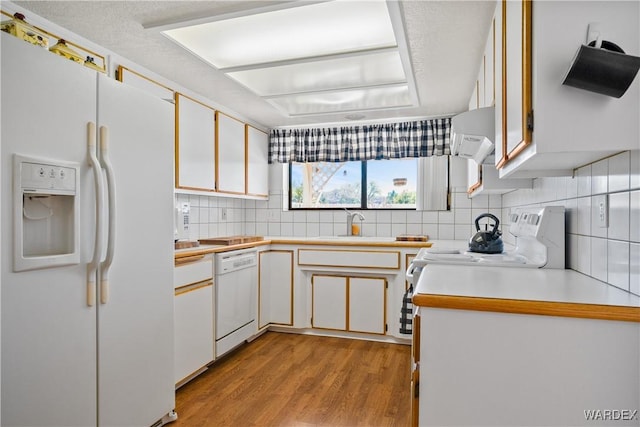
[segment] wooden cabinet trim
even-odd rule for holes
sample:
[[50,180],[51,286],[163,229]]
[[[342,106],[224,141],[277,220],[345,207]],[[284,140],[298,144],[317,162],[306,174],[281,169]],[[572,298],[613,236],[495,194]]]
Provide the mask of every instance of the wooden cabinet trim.
[[139,77],[165,89],[175,93],[175,90],[146,76],[127,67],[120,65],[118,65],[116,73],[117,75],[117,81],[124,82],[123,77],[124,71],[134,74]]
[[455,296],[426,294],[414,294],[413,299],[414,305],[418,306],[438,308],[523,314],[539,315],[621,321],[640,322],[640,308],[636,307],[611,306],[605,305],[522,300]]
[[190,284],[177,288],[174,291],[174,295],[177,296],[201,289],[206,287],[213,286],[213,281],[211,280],[205,280],[207,281],[197,282],[199,283]]
[[521,0],[522,4],[522,44],[521,48],[522,62],[522,117],[520,118],[523,132],[522,139],[511,151],[508,151],[508,126],[507,107],[508,103],[507,82],[508,77],[507,70],[507,21],[506,17],[507,9],[507,3],[513,0],[502,0],[502,121],[502,156],[496,167],[499,169],[503,168],[507,163],[519,155],[526,147],[532,143],[532,128],[529,127],[527,122],[528,115],[533,114],[532,99],[532,0]]
[[[262,251],[258,252],[258,301],[260,301],[261,295],[261,285],[262,281],[261,272],[262,255],[266,253],[284,253],[290,255],[290,282],[291,286],[290,293],[290,314],[288,323],[270,322],[262,326],[259,325],[260,329],[265,328],[271,325],[288,326],[293,326],[294,322],[294,266],[294,250],[272,249]],[[258,319],[261,319],[260,304],[258,304]]]
[[[180,136],[180,123],[179,119],[180,117],[180,97],[186,98],[214,112],[214,158],[213,160],[216,171],[217,169],[217,133],[216,118],[217,111],[212,107],[191,97],[176,91],[174,92],[175,114],[175,124],[174,128],[175,142],[174,160],[175,172],[175,188],[178,189],[198,191],[209,192],[215,192],[215,188],[207,188],[184,186],[180,184]],[[217,177],[216,175],[214,185],[217,186]]]

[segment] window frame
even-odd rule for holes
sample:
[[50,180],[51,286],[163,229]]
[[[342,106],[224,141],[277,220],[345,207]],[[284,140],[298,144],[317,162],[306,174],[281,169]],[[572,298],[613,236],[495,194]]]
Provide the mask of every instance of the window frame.
[[[360,160],[361,168],[360,181],[361,185],[360,192],[360,207],[292,207],[292,170],[294,163],[288,163],[288,177],[287,206],[289,211],[312,211],[316,210],[321,211],[342,211],[346,209],[351,210],[365,210],[378,211],[382,210],[401,211],[414,211],[418,210],[417,203],[412,207],[392,208],[385,207],[379,208],[372,208],[368,207],[367,198],[368,180],[367,182],[368,174],[367,175],[368,168],[365,166],[369,160]],[[417,196],[419,183],[418,182],[418,176],[416,176],[416,198]],[[393,160],[407,160],[405,159],[390,159]]]

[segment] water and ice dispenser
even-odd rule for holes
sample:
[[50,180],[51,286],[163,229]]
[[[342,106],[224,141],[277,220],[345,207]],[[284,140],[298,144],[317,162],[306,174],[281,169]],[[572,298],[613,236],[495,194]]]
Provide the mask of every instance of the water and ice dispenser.
[[80,261],[80,187],[79,183],[80,165],[76,163],[16,155],[14,157],[13,191],[14,201],[14,272],[76,264]]

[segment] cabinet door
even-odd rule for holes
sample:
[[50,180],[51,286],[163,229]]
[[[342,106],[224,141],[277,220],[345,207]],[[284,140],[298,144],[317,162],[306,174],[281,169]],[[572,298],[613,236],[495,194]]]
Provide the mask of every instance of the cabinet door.
[[245,128],[244,123],[222,113],[216,112],[217,169],[216,170],[217,191],[236,194],[245,194],[245,172],[246,168],[245,147]]
[[483,64],[485,70],[484,75],[484,106],[495,106],[495,90],[494,90],[496,70],[495,63],[495,51],[496,47],[495,26],[495,19],[493,19],[485,49],[484,63]]
[[382,278],[364,278],[348,277],[349,301],[349,312],[348,331],[380,334],[384,334],[386,330],[386,279]]
[[509,1],[503,0],[501,7],[501,44],[502,88],[501,93],[502,99],[500,112],[501,116],[501,141],[497,141],[496,146],[501,146],[496,155],[497,167],[502,167],[526,148],[532,142],[532,128],[529,124],[529,117],[532,121],[532,87],[531,68],[532,64],[531,43],[531,26],[532,4],[530,0]]
[[174,367],[174,374],[175,382],[178,383],[209,363],[213,360],[214,335],[213,330],[213,285],[210,281],[176,290],[174,300]]
[[293,326],[293,251],[289,250],[267,250],[259,253],[259,328],[273,324]]
[[215,191],[215,111],[209,107],[176,92],[175,100],[176,116],[176,188],[211,191]]
[[265,133],[246,124],[247,158],[247,186],[246,193],[250,195],[264,196],[268,196],[268,135]]
[[312,327],[317,328],[340,330],[347,330],[347,277],[312,275]]

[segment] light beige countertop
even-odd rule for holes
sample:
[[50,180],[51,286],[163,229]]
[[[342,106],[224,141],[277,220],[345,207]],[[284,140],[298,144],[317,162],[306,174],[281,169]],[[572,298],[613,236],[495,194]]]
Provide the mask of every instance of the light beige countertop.
[[261,241],[232,245],[208,245],[202,244],[197,247],[181,249],[175,250],[175,259],[179,258],[204,255],[204,254],[224,252],[273,244],[296,245],[325,246],[352,246],[375,247],[414,248],[430,247],[435,243],[432,241],[423,242],[409,241],[396,241],[395,237],[379,237],[337,236],[301,237],[271,237],[267,236]]
[[424,268],[414,293],[413,302],[418,306],[472,310],[589,318],[640,322],[640,297],[634,295],[572,270],[506,267],[441,265],[431,264]]

